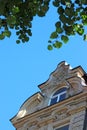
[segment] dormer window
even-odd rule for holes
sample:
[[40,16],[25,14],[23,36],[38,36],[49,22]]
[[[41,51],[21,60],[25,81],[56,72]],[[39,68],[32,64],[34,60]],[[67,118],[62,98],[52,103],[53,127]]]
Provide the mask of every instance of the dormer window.
[[50,105],[52,105],[65,99],[66,98],[66,94],[67,90],[66,92],[67,88],[62,88],[60,89],[54,93],[52,97],[51,98]]

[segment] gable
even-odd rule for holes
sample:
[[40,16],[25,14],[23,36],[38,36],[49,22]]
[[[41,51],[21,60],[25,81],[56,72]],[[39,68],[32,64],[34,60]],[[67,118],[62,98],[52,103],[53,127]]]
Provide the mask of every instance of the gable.
[[[19,119],[25,117],[25,116],[33,113],[44,108],[48,107],[50,105],[49,102],[50,102],[53,95],[57,92],[58,92],[64,88],[66,88],[67,91],[65,96],[63,99],[66,99],[75,95],[86,91],[87,93],[87,85],[83,77],[84,77],[85,72],[84,71],[81,66],[75,67],[77,68],[72,69],[68,63],[67,65],[65,61],[64,61],[60,63],[59,63],[55,71],[51,73],[48,80],[42,84],[41,83],[38,87],[40,88],[40,92],[37,93],[33,95],[23,103],[23,104],[19,110],[19,111],[16,116],[12,118],[12,122],[16,122]],[[59,93],[58,98],[62,95]]]
[[63,87],[71,88],[76,89],[75,94],[80,92],[81,90],[82,92],[82,83],[83,81],[85,86],[86,85],[84,79],[82,77],[84,74],[85,73],[81,66],[75,67],[77,68],[72,69],[71,66],[64,61],[60,63],[59,63],[55,71],[51,73],[48,80],[44,83],[38,86],[40,88],[41,92],[48,96],[50,96],[52,93],[58,89],[59,89]]

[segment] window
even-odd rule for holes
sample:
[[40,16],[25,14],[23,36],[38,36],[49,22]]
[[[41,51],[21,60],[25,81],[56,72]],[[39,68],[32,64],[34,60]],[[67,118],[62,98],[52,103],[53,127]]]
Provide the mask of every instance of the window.
[[50,105],[54,104],[63,100],[66,98],[66,92],[67,88],[61,88],[61,89],[55,92],[52,97],[50,103]]
[[69,125],[68,125],[61,127],[54,130],[68,130],[69,129]]

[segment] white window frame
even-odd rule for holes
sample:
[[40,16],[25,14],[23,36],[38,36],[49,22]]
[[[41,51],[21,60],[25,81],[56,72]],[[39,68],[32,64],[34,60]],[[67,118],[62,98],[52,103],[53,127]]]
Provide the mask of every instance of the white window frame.
[[66,91],[62,92],[54,96],[52,96],[51,100],[55,98],[56,96],[57,98],[57,102],[59,102],[60,98],[60,96],[66,93]]
[[[67,93],[67,90],[64,91],[59,93],[55,95],[54,94],[56,93],[52,94],[49,104],[50,105],[52,104],[50,104],[52,99],[57,98],[57,101],[55,103],[59,102],[60,100],[60,96]],[[59,91],[61,89],[60,87]],[[55,92],[56,92],[56,91],[55,90]],[[54,96],[53,97],[53,95],[54,95]]]

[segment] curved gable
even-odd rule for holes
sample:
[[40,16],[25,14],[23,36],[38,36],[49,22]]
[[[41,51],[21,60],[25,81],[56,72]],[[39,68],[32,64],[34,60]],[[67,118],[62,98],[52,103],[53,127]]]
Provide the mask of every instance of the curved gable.
[[39,92],[35,94],[28,98],[22,105],[19,110],[17,114],[12,120],[15,121],[18,119],[23,117],[38,110],[39,108],[39,106],[40,104],[43,99],[43,97],[41,93]]

